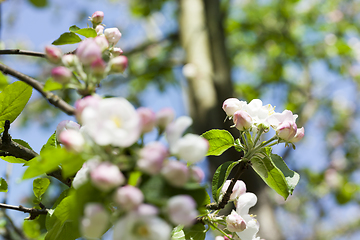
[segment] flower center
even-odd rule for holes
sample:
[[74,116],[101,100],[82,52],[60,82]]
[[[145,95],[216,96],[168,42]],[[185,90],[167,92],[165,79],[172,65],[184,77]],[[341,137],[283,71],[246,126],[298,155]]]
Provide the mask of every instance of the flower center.
[[117,128],[121,128],[122,127],[122,123],[121,119],[115,116],[112,116],[111,120],[114,122]]
[[147,225],[145,224],[139,224],[135,229],[136,234],[142,237],[145,237],[149,236],[149,230]]

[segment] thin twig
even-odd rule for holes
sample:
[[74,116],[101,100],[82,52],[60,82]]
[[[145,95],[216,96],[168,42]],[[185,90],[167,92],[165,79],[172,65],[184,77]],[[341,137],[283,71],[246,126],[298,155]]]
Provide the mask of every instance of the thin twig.
[[75,111],[75,109],[61,98],[53,93],[48,91],[44,91],[43,89],[44,85],[33,78],[30,77],[11,68],[7,66],[0,63],[0,69],[4,74],[8,74],[26,83],[31,86],[44,96],[50,103],[64,112],[69,115],[74,115]]
[[17,206],[6,204],[0,203],[0,208],[15,210],[36,215],[46,215],[48,213],[48,209],[44,209],[28,208],[21,205]]
[[3,50],[0,50],[0,55],[23,55],[39,57],[46,58],[46,55],[44,53],[31,51],[16,49],[7,49]]

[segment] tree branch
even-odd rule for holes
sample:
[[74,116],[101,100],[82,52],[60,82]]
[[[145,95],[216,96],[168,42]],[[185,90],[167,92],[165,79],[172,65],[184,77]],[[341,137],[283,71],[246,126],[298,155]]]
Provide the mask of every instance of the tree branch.
[[44,208],[43,209],[29,208],[22,206],[23,205],[15,206],[7,204],[0,203],[0,208],[15,210],[20,211],[26,213],[30,213],[30,216],[28,220],[32,220],[36,218],[39,215],[45,215],[48,213],[48,209]]
[[75,109],[70,105],[63,100],[63,99],[51,92],[43,90],[43,84],[32,78],[9,67],[0,63],[0,69],[4,74],[8,74],[26,83],[31,86],[35,89],[40,93],[41,93],[43,97],[47,99],[50,103],[64,112],[69,115],[74,115],[75,111]]
[[[15,142],[11,139],[11,137],[8,133],[8,131],[10,127],[10,121],[6,119],[5,123],[4,130],[2,137],[0,139],[0,150],[5,151],[5,153],[1,153],[0,156],[12,156],[23,159],[27,161],[28,161],[38,156],[38,153]],[[60,168],[52,172],[46,174],[57,179],[66,185],[70,187],[71,185],[71,180],[68,178],[64,179],[62,175],[61,169]]]
[[4,50],[0,50],[0,55],[25,55],[39,57],[46,58],[46,55],[43,53],[39,52],[29,51],[17,49],[6,49]]

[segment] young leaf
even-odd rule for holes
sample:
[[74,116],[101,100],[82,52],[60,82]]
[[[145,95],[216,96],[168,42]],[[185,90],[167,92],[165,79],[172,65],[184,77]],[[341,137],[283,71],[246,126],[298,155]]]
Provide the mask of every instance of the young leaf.
[[11,84],[6,87],[0,94],[0,128],[2,133],[5,120],[10,120],[10,122],[13,122],[23,110],[30,98],[32,93],[32,88],[24,82],[19,81]]
[[[291,194],[299,178],[297,173],[293,172],[293,173],[288,169],[286,165],[279,160],[276,156],[276,165],[274,162],[271,157],[272,157],[271,152],[271,148],[267,147],[262,150],[259,154],[255,156],[251,159],[252,167],[255,171],[264,181],[267,185],[273,189],[279,194],[286,200],[290,193]],[[285,174],[281,171],[285,169]],[[286,175],[288,178],[287,180]]]
[[41,233],[40,230],[40,224],[38,220],[33,220],[31,221],[24,221],[23,224],[23,230],[26,236],[31,239],[37,239],[37,237],[39,237]]
[[183,226],[181,225],[177,225],[179,226],[176,226],[173,230],[171,234],[171,240],[186,240],[185,238],[185,234],[183,230]]
[[29,0],[30,3],[34,5],[34,6],[39,8],[46,7],[48,3],[47,0]]
[[27,142],[23,140],[19,139],[13,139],[13,141],[29,149],[33,150]]
[[5,87],[9,85],[7,78],[0,70],[0,91],[2,91]]
[[185,238],[191,240],[204,240],[205,238],[206,232],[204,224],[198,223],[189,228],[184,228]]
[[50,184],[50,180],[46,178],[38,178],[33,181],[33,191],[36,198],[41,199],[42,196],[45,192]]
[[212,129],[202,134],[203,137],[209,141],[209,149],[207,155],[207,156],[212,155],[218,156],[220,155],[229,148],[235,145],[233,136],[227,131],[226,130]]
[[23,159],[14,157],[15,156],[3,156],[5,157],[1,157],[1,159],[7,162],[12,163],[23,163],[21,164],[27,163],[27,161]]
[[45,83],[43,90],[46,91],[50,91],[59,90],[63,88],[63,85],[57,82],[56,82],[51,78],[49,78]]
[[7,192],[8,190],[8,185],[6,181],[4,180],[6,179],[0,178],[0,192]]
[[97,36],[97,34],[95,30],[96,29],[90,28],[82,28],[84,29],[80,29],[75,32],[76,33],[85,37],[88,38],[92,37],[93,38]]
[[72,32],[64,32],[59,38],[52,42],[53,45],[59,45],[72,44],[76,43],[81,42],[81,38],[79,36]]
[[75,32],[81,29],[75,25],[73,25],[69,27],[69,31],[71,32]]
[[61,147],[59,142],[57,141],[56,136],[56,132],[52,134],[48,140],[47,143],[43,145],[40,151],[40,156],[41,154],[44,150],[50,149],[59,148]]
[[212,182],[212,193],[213,199],[217,202],[219,201],[219,197],[221,189],[223,185],[227,179],[231,171],[239,162],[228,161],[219,166],[214,174]]

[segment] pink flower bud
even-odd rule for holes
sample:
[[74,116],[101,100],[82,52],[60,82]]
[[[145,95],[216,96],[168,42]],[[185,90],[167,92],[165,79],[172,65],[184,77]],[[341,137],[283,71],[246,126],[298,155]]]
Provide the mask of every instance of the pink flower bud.
[[79,122],[81,121],[81,115],[83,111],[86,107],[91,107],[95,108],[99,103],[101,99],[98,95],[94,95],[90,96],[87,96],[83,98],[76,101],[75,104],[76,114],[75,112],[76,117]]
[[128,65],[128,61],[127,57],[121,55],[111,59],[109,62],[110,70],[112,72],[118,73],[122,73],[124,72]]
[[118,28],[108,28],[104,30],[104,34],[106,38],[111,45],[115,45],[120,39],[122,35],[119,30]]
[[104,73],[106,68],[106,64],[103,59],[99,58],[98,59],[92,62],[91,65],[91,69],[93,73],[97,76],[102,76]]
[[184,163],[177,161],[170,161],[162,168],[161,172],[164,177],[169,183],[170,184],[176,187],[181,187],[185,185],[189,178],[189,171],[187,167]]
[[[228,201],[233,201],[237,199],[243,194],[246,192],[246,186],[244,182],[238,179],[234,186],[232,190],[232,194],[230,196],[230,200]],[[221,199],[223,195],[224,196],[231,182],[231,180],[226,180],[221,190]]]
[[137,162],[137,166],[138,166],[140,170],[151,175],[154,175],[159,173],[163,165],[163,163],[164,159],[168,156],[168,152],[167,149],[162,143],[158,142],[152,142],[148,144],[140,151],[140,158]]
[[117,166],[112,164],[108,162],[104,162],[100,164],[94,169],[90,172],[91,179],[94,185],[101,190],[106,192],[125,183],[125,178]]
[[72,67],[76,66],[79,62],[79,60],[76,55],[72,54],[67,54],[63,56],[62,59],[63,64],[67,67]]
[[78,130],[68,129],[70,130],[63,131],[61,132],[59,137],[60,139],[60,141],[68,150],[77,152],[81,152],[85,143],[84,137],[82,135]]
[[45,49],[45,53],[48,60],[53,63],[59,63],[61,59],[62,55],[62,51],[58,48],[54,46],[46,46]]
[[80,125],[77,123],[73,121],[69,120],[63,120],[57,125],[56,132],[56,137],[57,141],[61,141],[60,140],[59,136],[62,131],[65,131],[71,129],[79,131],[80,129]]
[[304,127],[303,127],[299,129],[298,128],[295,135],[290,141],[290,142],[295,143],[301,140],[304,136]]
[[104,27],[103,25],[97,25],[95,28],[95,30],[98,36],[101,35],[103,35]]
[[241,232],[245,230],[246,228],[246,223],[245,221],[236,211],[232,210],[231,214],[226,217],[227,229],[231,232]]
[[196,203],[195,201],[191,196],[187,195],[176,195],[178,196],[171,197],[168,201],[166,208],[166,210],[172,223],[176,225],[180,224],[185,226],[189,226],[193,224],[198,214],[198,213],[196,209]]
[[127,211],[135,209],[137,207],[143,202],[144,198],[143,194],[140,189],[137,188],[129,185],[123,187],[121,187],[116,190],[114,197],[114,201],[123,209],[127,210]]
[[297,132],[297,125],[292,121],[286,121],[282,123],[277,127],[276,132],[279,138],[285,141],[289,141],[288,142],[293,139]]
[[94,38],[94,40],[96,43],[100,48],[102,52],[108,49],[109,48],[109,44],[107,40],[104,36],[98,36]]
[[164,108],[162,109],[156,113],[156,124],[159,128],[162,133],[163,129],[164,131],[170,122],[171,123],[174,120],[175,114],[173,109],[171,108]]
[[245,111],[241,110],[239,110],[235,112],[233,116],[234,125],[238,130],[243,131],[250,128],[252,125],[252,119],[250,115]]
[[225,100],[222,107],[225,112],[228,115],[226,116],[232,117],[236,111],[241,110],[242,110],[243,107],[246,106],[246,102],[244,101],[239,101],[238,99],[234,98],[230,98],[226,100]]
[[51,70],[51,74],[54,80],[55,81],[62,84],[66,84],[67,83],[71,80],[72,76],[72,72],[67,68],[62,66],[57,66],[59,67],[56,67]]
[[190,164],[193,164],[198,162],[204,159],[207,153],[209,146],[209,145],[208,141],[204,138],[198,135],[194,134],[186,134],[186,135],[178,140],[177,145],[177,156],[181,159],[185,161]]
[[102,54],[101,48],[99,46],[95,41],[93,38],[86,38],[80,43],[76,51],[76,54],[82,64],[87,65],[89,65],[94,61],[99,58],[101,58]]
[[195,182],[200,183],[204,180],[205,176],[205,173],[204,172],[200,167],[196,166],[192,166],[190,169],[190,178],[195,181]]
[[91,22],[95,25],[97,25],[101,23],[103,21],[104,17],[104,13],[101,11],[97,11],[95,12],[94,12],[91,18]]
[[98,203],[89,203],[85,206],[84,215],[80,226],[82,235],[87,238],[94,239],[100,238],[104,233],[107,230],[110,218],[110,215],[102,205]]
[[158,214],[159,213],[159,209],[152,205],[148,204],[140,204],[135,211],[139,216],[154,216]]
[[115,57],[119,56],[123,54],[123,50],[121,48],[115,47],[114,47],[111,52],[113,57]]
[[141,107],[137,109],[137,112],[139,116],[140,116],[142,128],[142,133],[146,133],[152,131],[155,125],[156,118],[155,114],[151,109],[143,107]]

